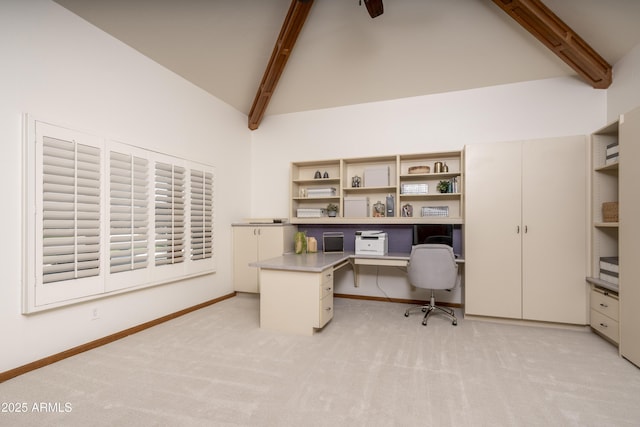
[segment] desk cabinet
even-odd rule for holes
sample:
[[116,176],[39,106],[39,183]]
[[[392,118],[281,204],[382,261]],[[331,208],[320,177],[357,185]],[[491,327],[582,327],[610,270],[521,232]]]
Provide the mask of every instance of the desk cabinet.
[[619,341],[619,303],[618,296],[606,290],[598,288],[593,288],[591,292],[591,301],[590,324],[592,328],[612,341],[617,344]]
[[293,251],[295,227],[290,225],[264,225],[240,224],[233,226],[233,279],[235,291],[255,293],[259,293],[259,280],[258,269],[254,267],[249,267],[249,263],[263,260],[279,256],[286,252]]
[[580,136],[530,141],[467,145],[465,153],[465,259],[465,313],[475,315],[580,324],[586,325],[588,312],[587,300],[588,290],[584,277],[587,269],[586,236],[586,137]]
[[323,328],[333,317],[333,268],[329,268],[321,272],[315,272],[263,269],[261,271],[260,322],[260,328],[304,335],[312,335],[315,328]]

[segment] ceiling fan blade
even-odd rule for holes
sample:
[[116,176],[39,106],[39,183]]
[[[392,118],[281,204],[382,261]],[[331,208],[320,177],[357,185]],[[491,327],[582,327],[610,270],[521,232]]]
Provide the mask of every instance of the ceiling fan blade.
[[366,7],[371,18],[374,18],[384,13],[383,5],[383,1],[381,0],[364,0],[365,4]]

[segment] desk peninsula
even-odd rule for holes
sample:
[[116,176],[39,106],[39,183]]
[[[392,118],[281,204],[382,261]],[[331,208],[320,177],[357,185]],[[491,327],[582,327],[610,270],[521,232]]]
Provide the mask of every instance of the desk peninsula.
[[312,335],[315,329],[323,328],[333,317],[333,272],[350,264],[354,271],[354,286],[358,286],[358,265],[376,265],[406,267],[410,257],[410,253],[391,253],[379,256],[371,255],[357,255],[351,251],[342,253],[325,253],[289,254],[248,264],[259,268],[260,280],[260,328],[306,335]]

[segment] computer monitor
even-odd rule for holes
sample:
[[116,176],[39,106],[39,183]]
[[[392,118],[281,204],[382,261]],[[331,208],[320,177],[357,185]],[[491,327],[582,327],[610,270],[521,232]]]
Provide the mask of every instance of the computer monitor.
[[449,224],[415,224],[413,227],[413,245],[432,243],[433,244],[444,244],[453,247],[453,225]]

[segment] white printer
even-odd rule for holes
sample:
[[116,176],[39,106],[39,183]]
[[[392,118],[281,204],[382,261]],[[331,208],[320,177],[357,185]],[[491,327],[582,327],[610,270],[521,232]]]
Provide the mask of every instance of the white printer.
[[367,231],[356,231],[355,236],[355,251],[356,255],[386,255],[388,251],[388,237],[386,232],[375,230],[371,230]]

